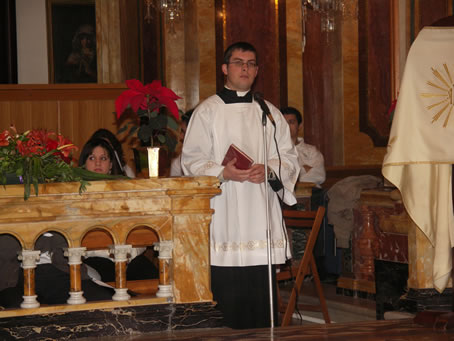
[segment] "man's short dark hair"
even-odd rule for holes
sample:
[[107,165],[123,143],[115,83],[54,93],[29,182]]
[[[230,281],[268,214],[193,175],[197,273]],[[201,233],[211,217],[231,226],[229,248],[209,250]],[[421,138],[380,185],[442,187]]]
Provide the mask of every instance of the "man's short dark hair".
[[231,56],[235,50],[248,51],[253,52],[255,55],[257,65],[258,63],[258,59],[257,52],[254,46],[251,44],[247,42],[237,42],[232,44],[226,49],[224,53],[223,64],[229,64]]
[[190,109],[181,116],[181,121],[185,123],[187,124],[185,125],[188,125],[194,110],[195,109]]
[[281,108],[281,113],[284,115],[288,115],[292,114],[295,115],[299,125],[302,123],[302,116],[301,114],[296,108],[292,107]]

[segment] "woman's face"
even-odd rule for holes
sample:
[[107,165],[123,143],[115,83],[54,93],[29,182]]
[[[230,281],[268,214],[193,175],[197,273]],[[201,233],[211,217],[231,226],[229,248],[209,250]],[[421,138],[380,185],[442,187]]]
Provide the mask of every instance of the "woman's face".
[[85,163],[85,168],[90,171],[103,174],[109,174],[111,170],[112,166],[112,162],[111,161],[107,150],[100,146],[96,146],[88,157]]

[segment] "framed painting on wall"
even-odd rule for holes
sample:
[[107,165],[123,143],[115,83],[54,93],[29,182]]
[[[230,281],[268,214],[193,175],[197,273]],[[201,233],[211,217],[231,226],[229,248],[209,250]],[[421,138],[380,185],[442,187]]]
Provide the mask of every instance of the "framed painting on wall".
[[97,83],[96,15],[94,0],[47,0],[47,21],[48,43],[49,69],[49,83]]

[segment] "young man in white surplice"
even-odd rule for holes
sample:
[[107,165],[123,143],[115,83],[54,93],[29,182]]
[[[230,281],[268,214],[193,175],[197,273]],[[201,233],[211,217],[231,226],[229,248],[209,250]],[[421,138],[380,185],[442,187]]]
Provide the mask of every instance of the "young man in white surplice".
[[[256,49],[249,43],[239,42],[233,44],[225,50],[222,70],[226,78],[225,87],[217,94],[210,97],[197,106],[190,121],[184,142],[182,156],[182,166],[185,174],[194,176],[207,175],[220,178],[222,193],[212,199],[211,206],[215,211],[210,228],[210,243],[212,291],[219,308],[223,314],[226,325],[233,328],[257,328],[270,326],[270,319],[267,256],[265,184],[271,183],[275,189],[269,188],[271,239],[271,256],[273,264],[283,264],[290,256],[286,233],[282,221],[280,197],[290,206],[296,203],[293,191],[299,172],[299,168],[296,151],[290,137],[289,127],[279,110],[269,102],[265,102],[269,109],[274,125],[269,119],[266,127],[267,161],[271,182],[265,180],[262,110],[257,99],[254,99],[251,89],[259,69]],[[246,170],[235,167],[236,158],[222,166],[223,158],[232,143],[254,160],[254,164]]]

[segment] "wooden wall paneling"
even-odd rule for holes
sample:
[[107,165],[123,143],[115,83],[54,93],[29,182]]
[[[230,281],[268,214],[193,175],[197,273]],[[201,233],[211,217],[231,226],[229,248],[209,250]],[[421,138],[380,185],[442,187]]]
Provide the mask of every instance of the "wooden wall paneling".
[[142,79],[141,74],[141,70],[142,68],[140,46],[139,42],[141,35],[139,28],[139,23],[141,22],[143,14],[140,10],[140,6],[139,3],[143,3],[143,1],[135,0],[120,0],[119,7],[120,5],[120,38],[121,60],[121,80],[132,79]]
[[[142,37],[141,41],[142,47],[143,73],[143,78],[145,83],[149,83],[156,79],[163,80],[165,79],[164,66],[164,60],[163,56],[164,50],[164,44],[162,40],[162,17],[159,11],[153,7],[151,7],[152,15],[152,19],[149,23],[143,19],[143,15],[139,19],[141,23]],[[141,9],[144,6],[141,0],[140,2]]]
[[439,0],[435,1],[421,0],[417,0],[419,8],[419,19],[417,17],[419,30],[425,26],[429,26],[436,21],[440,19],[449,15],[449,2],[452,0]]
[[12,122],[11,107],[11,103],[9,102],[1,102],[0,100],[0,133],[2,132],[10,126]]
[[423,0],[407,0],[409,9],[410,31],[411,31],[410,38],[410,43],[412,43],[421,29],[425,26],[429,26],[433,23],[440,19],[453,14],[453,5],[452,0],[439,0],[435,1]]
[[359,2],[359,89],[360,131],[365,133],[370,136],[376,147],[386,147],[389,137],[390,125],[388,115],[388,110],[392,102],[393,96],[392,73],[394,69],[392,65],[393,59],[392,44],[393,40],[391,36],[394,33],[391,12],[393,8],[391,0],[367,0]]
[[38,129],[45,129],[53,131],[58,133],[58,107],[56,101],[45,101],[33,102],[25,102],[30,105],[31,115],[31,127]]
[[280,91],[279,96],[280,100],[278,108],[287,107],[288,105],[288,94],[287,63],[287,34],[286,23],[287,19],[286,14],[286,0],[282,0],[278,2],[277,16],[278,28],[277,40],[278,38],[278,45],[279,85],[280,83],[279,89]]
[[80,121],[76,112],[75,114],[74,106],[72,101],[60,101],[57,103],[59,114],[58,121],[59,128],[59,132],[72,141],[76,146],[80,147],[79,141],[75,141],[76,134]]
[[[280,86],[287,86],[286,83],[282,84],[280,79],[279,50],[279,44],[278,40],[279,36],[279,6],[285,6],[285,2],[277,2],[273,0],[225,0],[222,2],[223,16],[224,21],[222,26],[218,23],[216,30],[222,30],[222,33],[217,32],[216,37],[218,38],[222,37],[222,41],[216,41],[217,49],[217,69],[218,75],[222,75],[221,71],[222,60],[219,56],[220,46],[224,48],[233,43],[239,41],[246,41],[254,45],[257,50],[258,55],[259,71],[253,90],[263,93],[265,98],[276,106],[280,105]],[[217,2],[217,8],[221,5]]]
[[32,123],[32,115],[33,111],[31,102],[27,101],[22,102],[10,102],[10,120],[9,124],[14,125],[19,133],[24,132],[32,128],[31,121]]
[[[84,84],[70,85],[64,84],[56,85],[28,85],[0,86],[0,130],[2,131],[12,124],[16,125],[18,132],[22,132],[34,128],[43,128],[61,133],[72,141],[77,146],[81,148],[94,131],[100,128],[106,128],[116,133],[118,129],[116,124],[115,109],[115,99],[125,88],[124,84],[112,84],[106,85]],[[129,145],[124,144],[125,153],[128,152]]]
[[338,107],[340,111],[340,103],[335,103],[334,55],[334,51],[339,49],[340,44],[337,31],[328,33],[321,30],[321,14],[308,9],[305,26],[305,35],[306,43],[303,55],[303,79],[304,113],[304,137],[306,142],[317,146],[324,156],[326,165],[333,165],[334,161],[333,150],[333,146],[340,143],[334,140],[333,129],[334,116]]
[[88,133],[83,134],[84,131],[91,129],[91,124],[95,121],[96,115],[95,113],[89,113],[84,111],[81,107],[82,106],[80,101],[67,101],[60,101],[60,111],[61,133],[65,136],[69,138],[79,149],[76,154],[77,158],[83,145],[89,136]]
[[221,67],[223,61],[223,57],[224,51],[226,47],[226,42],[225,35],[226,30],[225,28],[227,19],[226,18],[227,15],[225,5],[225,0],[215,0],[215,9],[216,13],[215,22],[215,44],[216,66],[216,92],[220,91],[223,88],[225,80],[222,72]]
[[61,109],[62,113],[66,111],[75,118],[72,121],[73,127],[64,126],[71,129],[72,139],[75,145],[77,145],[80,149],[76,155],[79,155],[80,151],[85,143],[94,132],[100,128],[110,129],[115,135],[117,130],[115,123],[116,121],[113,113],[114,109],[114,101],[110,100],[89,100],[85,101],[61,101]]
[[115,99],[127,87],[122,83],[117,84],[35,84],[13,85],[0,85],[0,102],[5,101],[22,101],[61,100],[111,99]]

